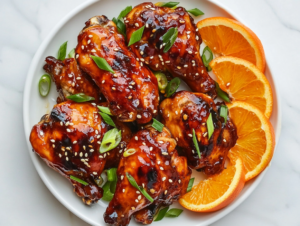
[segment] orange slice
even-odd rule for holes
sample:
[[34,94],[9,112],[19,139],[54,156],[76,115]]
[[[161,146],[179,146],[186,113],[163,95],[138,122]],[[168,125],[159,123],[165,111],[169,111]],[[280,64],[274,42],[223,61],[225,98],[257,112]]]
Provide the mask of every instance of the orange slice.
[[198,22],[197,25],[202,38],[205,44],[208,45],[213,52],[220,55],[232,56],[244,59],[252,63],[257,66],[260,71],[264,72],[265,68],[265,56],[263,47],[261,42],[254,32],[239,22],[234,20],[222,17],[211,17]]
[[267,118],[270,118],[272,112],[273,102],[273,97],[271,87],[268,81],[265,76],[256,66],[249,62],[245,60],[239,58],[227,56],[222,56],[224,57],[219,57],[210,62],[210,65],[213,71],[216,76],[221,89],[227,92],[231,98],[231,99],[235,100],[242,101],[252,104],[263,112]]
[[262,114],[260,110],[248,103],[239,101],[235,101],[231,103],[233,104],[228,104],[228,106],[230,117],[237,128],[238,139],[235,146],[229,151],[229,155],[232,158],[241,158],[243,162],[246,173],[245,177],[246,181],[247,181],[255,177],[263,171],[269,164],[272,158],[274,150],[275,144],[275,139],[273,127],[266,117]]
[[237,157],[234,161],[232,157],[226,168],[219,174],[208,177],[207,179],[194,186],[193,186],[192,190],[179,199],[179,203],[184,207],[192,211],[199,212],[210,212],[218,210],[225,207],[231,203],[239,194],[243,188],[245,183],[245,172],[243,166],[242,160]]

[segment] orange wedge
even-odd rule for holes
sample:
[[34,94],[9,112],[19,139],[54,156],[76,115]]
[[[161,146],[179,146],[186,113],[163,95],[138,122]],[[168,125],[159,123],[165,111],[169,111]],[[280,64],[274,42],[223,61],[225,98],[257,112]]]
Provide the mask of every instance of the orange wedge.
[[220,88],[228,93],[232,100],[244,101],[253,105],[263,112],[267,118],[270,118],[272,111],[273,103],[273,99],[271,87],[268,81],[265,76],[256,66],[249,62],[245,60],[239,58],[226,56],[216,58],[209,64],[217,78]]
[[252,63],[257,66],[260,71],[264,72],[265,68],[265,56],[263,47],[261,42],[254,32],[239,22],[234,20],[222,17],[211,17],[198,22],[197,25],[198,28],[204,43],[217,55],[232,56],[244,59]]
[[232,158],[241,158],[243,162],[246,173],[245,177],[246,182],[255,177],[263,171],[269,164],[272,158],[274,150],[275,144],[275,140],[274,131],[272,125],[260,110],[248,103],[239,101],[235,101],[231,103],[233,104],[228,104],[228,106],[230,117],[237,128],[238,139],[235,146],[229,151],[229,156]]
[[192,211],[199,212],[209,212],[216,211],[229,205],[239,194],[243,188],[245,183],[245,172],[243,166],[242,160],[239,158],[232,158],[225,169],[219,174],[208,177],[207,179],[194,186],[193,186],[192,190],[179,199],[179,203],[184,207]]

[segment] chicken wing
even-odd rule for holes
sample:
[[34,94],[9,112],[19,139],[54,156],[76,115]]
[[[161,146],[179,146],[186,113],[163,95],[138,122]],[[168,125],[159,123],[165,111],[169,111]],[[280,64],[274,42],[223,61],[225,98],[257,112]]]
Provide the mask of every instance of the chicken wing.
[[[104,215],[105,222],[110,224],[123,226],[128,225],[132,215],[136,215],[136,220],[145,224],[152,222],[155,211],[162,205],[170,205],[173,201],[177,201],[181,195],[185,194],[190,179],[191,171],[187,165],[186,157],[179,157],[176,150],[176,142],[172,137],[166,126],[161,133],[156,130],[151,126],[147,126],[144,130],[141,130],[132,138],[127,146],[127,150],[132,149],[135,153],[127,157],[122,157],[117,171],[118,179],[115,193],[113,198],[109,204]],[[134,187],[130,183],[126,175],[130,174],[135,180],[139,186],[143,186],[146,191],[154,200],[152,203]]]
[[51,75],[56,85],[57,91],[59,92],[59,96],[57,99],[57,103],[59,103],[67,100],[67,96],[76,94],[83,93],[89,96],[94,97],[96,102],[101,102],[105,100],[99,89],[89,76],[81,70],[77,64],[76,60],[73,58],[68,58],[62,61],[50,56],[45,59],[46,63],[43,67],[45,71]]
[[[236,128],[228,116],[226,125],[223,118],[219,114],[218,108],[215,104],[212,98],[204,94],[188,92],[189,91],[180,91],[171,97],[166,99],[160,104],[160,108],[165,126],[169,128],[173,136],[178,141],[178,146],[183,148],[187,157],[189,166],[195,169],[202,169],[206,174],[210,175],[218,173],[224,169],[224,165],[228,151],[235,145],[237,138]],[[208,131],[206,122],[211,112],[212,116],[214,129],[212,136],[208,140]],[[199,146],[201,155],[201,160],[199,157],[193,142],[193,129],[194,129]]]
[[[97,107],[89,103],[76,103],[69,101],[55,105],[50,114],[44,116],[38,124],[33,127],[30,136],[30,141],[34,152],[40,156],[45,161],[48,166],[58,172],[69,180],[73,185],[75,193],[80,197],[85,204],[89,205],[99,200],[102,196],[102,190],[94,181],[98,179],[106,165],[106,160],[111,159],[108,155],[114,155],[115,159],[120,157],[119,151],[126,147],[126,145],[131,137],[131,132],[125,125],[117,125],[122,131],[122,139],[119,145],[107,154],[99,154],[99,148],[104,135],[111,127],[104,122],[98,112]],[[88,183],[86,186],[70,178],[71,175],[76,177]]]
[[[143,66],[143,64],[137,61],[135,55],[129,51],[125,44],[124,37],[118,32],[115,24],[104,16],[98,16],[92,18],[86,22],[86,27],[83,29],[78,37],[78,44],[76,48],[76,57],[79,64],[82,69],[91,76],[107,100],[111,111],[113,115],[117,116],[118,120],[128,122],[137,120],[138,123],[143,124],[149,122],[157,113],[157,108],[159,103],[159,99],[157,79],[149,69]],[[104,58],[114,71],[114,74],[110,72],[100,69],[90,56],[92,55]]]
[[[130,46],[132,50],[140,60],[145,62],[152,70],[157,71],[168,72],[174,77],[178,77],[185,81],[190,88],[196,92],[206,93],[214,97],[216,96],[214,80],[209,76],[203,63],[200,54],[200,45],[202,41],[200,34],[194,23],[193,19],[184,8],[180,7],[173,9],[166,7],[162,7],[156,6],[152,3],[148,2],[136,6],[132,10],[124,19],[126,25],[127,41],[129,41],[133,33],[134,32],[143,26],[145,26],[142,38],[140,41]],[[175,42],[168,52],[164,52],[165,45],[162,37],[170,28],[174,28],[178,27],[178,35]]]

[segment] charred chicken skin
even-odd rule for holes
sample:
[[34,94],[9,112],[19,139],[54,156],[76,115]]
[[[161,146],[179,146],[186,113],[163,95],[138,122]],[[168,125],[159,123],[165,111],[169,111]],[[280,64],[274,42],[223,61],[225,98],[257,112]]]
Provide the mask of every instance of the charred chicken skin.
[[105,100],[99,89],[89,76],[81,70],[77,64],[76,60],[73,58],[67,58],[62,61],[50,56],[45,59],[46,63],[43,67],[45,71],[51,75],[54,82],[55,82],[58,93],[59,91],[59,96],[56,101],[59,103],[67,100],[67,96],[76,94],[83,93],[89,96],[94,97],[96,102],[100,102]]
[[[165,127],[161,133],[149,125],[144,129],[136,133],[127,146],[127,150],[132,149],[135,153],[127,157],[122,157],[117,171],[118,179],[115,194],[112,200],[109,204],[104,215],[105,222],[112,225],[118,225],[123,226],[128,225],[132,215],[135,215],[136,220],[144,224],[148,224],[152,222],[154,214],[158,210],[160,206],[170,205],[173,201],[177,201],[181,195],[185,194],[190,179],[191,171],[187,165],[186,157],[179,157],[176,150],[176,141],[171,136],[170,132]],[[146,191],[154,200],[152,203],[134,187],[130,183],[126,175],[130,174],[135,180],[139,186],[143,186]]]
[[[83,29],[78,37],[78,44],[76,48],[76,57],[79,64],[82,69],[91,76],[107,100],[111,111],[120,121],[129,122],[137,120],[140,125],[148,122],[156,115],[159,102],[159,98],[157,80],[153,73],[140,62],[136,60],[136,56],[129,50],[125,43],[124,37],[118,32],[115,24],[104,16],[98,16],[92,18],[86,22],[86,27]],[[115,73],[108,72],[99,68],[90,56],[92,55],[104,58],[111,67]]]
[[[131,132],[127,127],[122,124],[117,124],[117,126],[122,132],[122,139],[119,145],[108,153],[99,154],[100,144],[105,133],[112,128],[103,121],[96,107],[89,103],[76,103],[69,101],[55,105],[50,114],[44,116],[38,124],[33,127],[30,136],[30,141],[34,152],[38,154],[47,164],[51,168],[58,172],[70,181],[73,185],[74,191],[82,200],[85,204],[89,205],[99,200],[102,196],[102,189],[97,184],[98,179],[106,165],[106,161],[113,161],[109,156],[114,154],[114,165],[118,165],[118,160],[121,154],[120,149],[125,148],[131,136]],[[88,183],[88,185],[84,185],[70,178],[71,175],[76,177]]]
[[[185,81],[190,88],[196,92],[206,93],[214,97],[216,96],[215,89],[215,82],[208,74],[200,56],[200,45],[202,41],[193,19],[183,7],[179,7],[175,9],[164,7],[155,6],[153,3],[147,2],[149,3],[143,3],[133,8],[132,10],[124,19],[126,27],[127,41],[129,41],[133,33],[134,32],[144,26],[145,26],[142,38],[140,41],[130,46],[132,50],[140,60],[145,62],[152,70],[157,71],[168,72],[174,77],[178,77]],[[163,34],[164,36],[170,28],[178,27],[178,35],[174,43],[167,53],[164,52]]]
[[[169,128],[173,136],[178,141],[178,146],[183,148],[188,160],[189,166],[195,169],[200,169],[209,175],[220,173],[223,169],[228,151],[235,145],[237,138],[236,128],[228,116],[227,123],[224,123],[225,120],[219,114],[218,109],[212,98],[204,94],[185,91],[181,91],[166,99],[160,104],[160,108],[165,126]],[[212,116],[214,128],[214,131],[209,140],[206,122],[211,112]],[[193,129],[195,130],[196,138],[200,149],[201,159],[199,157],[193,142]]]

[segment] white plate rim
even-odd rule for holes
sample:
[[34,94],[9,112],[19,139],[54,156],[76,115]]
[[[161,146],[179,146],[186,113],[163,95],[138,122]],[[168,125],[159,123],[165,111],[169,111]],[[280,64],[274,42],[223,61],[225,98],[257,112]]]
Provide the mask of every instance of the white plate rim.
[[[38,159],[31,155],[31,145],[29,141],[29,135],[28,131],[31,131],[31,127],[29,124],[29,103],[30,89],[32,85],[32,81],[34,76],[34,71],[39,61],[44,50],[48,45],[53,38],[61,28],[67,22],[74,16],[81,11],[93,4],[102,0],[88,0],[81,4],[74,9],[61,19],[42,42],[35,54],[33,58],[27,74],[26,80],[24,88],[23,105],[23,118],[24,130],[26,137],[27,144],[31,159],[40,177],[46,186],[59,202],[64,205],[67,209],[80,218],[91,225],[93,223],[83,214],[78,211],[65,200],[52,186],[45,173],[42,169]],[[220,211],[220,213],[216,215],[204,222],[207,225],[211,224],[215,222],[225,216],[233,210],[243,202],[256,188],[266,173],[271,164],[259,175],[245,193],[239,197],[233,204],[228,206]],[[281,99],[279,93],[278,87],[275,79],[273,76],[272,69],[268,66],[272,78],[275,89],[272,91],[276,94],[277,100],[277,104],[278,108],[277,113],[277,127],[275,131],[275,152],[278,145],[281,129],[282,112],[281,111]],[[216,0],[210,0],[210,2],[221,8],[229,14],[234,18],[242,23],[247,26],[247,25],[239,16],[234,13],[226,6],[222,3]],[[198,226],[203,225],[203,222],[194,226]],[[267,58],[266,60],[266,65],[269,66]]]

